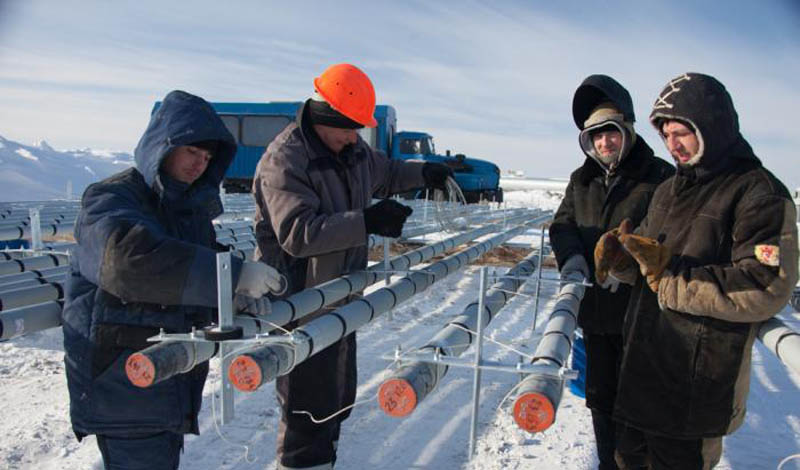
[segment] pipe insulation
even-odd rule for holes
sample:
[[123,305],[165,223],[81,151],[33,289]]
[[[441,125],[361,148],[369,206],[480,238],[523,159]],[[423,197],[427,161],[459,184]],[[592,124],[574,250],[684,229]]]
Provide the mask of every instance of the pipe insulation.
[[[380,407],[386,414],[396,417],[402,417],[411,413],[438,386],[448,369],[446,365],[440,363],[422,362],[405,362],[380,387],[378,397]],[[471,331],[477,331],[479,309],[477,300],[466,306],[461,315],[450,322],[430,341],[418,350],[423,353],[432,353],[436,351],[445,356],[454,357],[461,356],[473,343],[475,336]],[[530,276],[536,269],[538,257],[538,249],[527,256],[487,290],[485,298],[484,327],[488,325],[496,315],[516,293],[525,282],[524,277]]]
[[63,302],[59,301],[52,301],[43,303],[4,311],[0,312],[0,341],[9,340],[27,334],[51,328],[57,327],[61,325],[61,313]]
[[758,339],[785,364],[796,373],[800,375],[800,334],[787,326],[783,321],[776,317],[773,317],[761,324],[758,331]]
[[229,369],[229,378],[234,386],[243,391],[252,391],[280,375],[285,375],[300,363],[408,299],[422,292],[436,282],[458,270],[509,239],[523,233],[539,221],[533,220],[508,230],[441,260],[425,268],[411,272],[402,278],[361,298],[320,316],[306,324],[293,330],[291,334],[292,342],[291,346],[275,344],[264,346],[244,353],[234,358]]
[[[365,270],[338,278],[294,294],[285,299],[273,301],[271,305],[271,314],[262,318],[247,314],[240,314],[235,317],[235,325],[243,328],[245,338],[273,331],[273,325],[281,326],[314,313],[325,307],[365,288],[383,279],[383,263],[378,263]],[[129,378],[139,386],[146,387],[210,359],[214,354],[214,349],[198,345],[203,343],[191,342],[170,341],[149,347],[143,355],[132,359],[142,364],[131,364]],[[428,260],[466,242],[472,241],[482,236],[502,230],[502,224],[493,224],[461,234],[398,256],[391,260],[391,270],[402,271]],[[548,213],[528,221],[527,226],[540,223],[548,219],[552,214]],[[269,353],[278,355],[274,361],[286,360],[283,349]],[[522,214],[518,218],[529,218],[531,214]],[[170,358],[176,358],[176,364],[169,363]],[[185,357],[190,357],[192,362],[183,362]],[[149,354],[158,355],[155,359],[146,356]],[[269,374],[278,374],[276,369]]]
[[537,346],[532,364],[542,365],[549,369],[548,373],[531,373],[519,384],[514,401],[513,416],[518,426],[529,432],[540,432],[550,427],[555,420],[555,415],[563,394],[564,379],[559,374],[560,369],[565,365],[571,350],[575,330],[577,326],[578,310],[586,288],[581,283],[584,279],[581,273],[574,271],[562,274],[561,279],[569,282],[561,286],[553,309],[549,317],[540,341]]

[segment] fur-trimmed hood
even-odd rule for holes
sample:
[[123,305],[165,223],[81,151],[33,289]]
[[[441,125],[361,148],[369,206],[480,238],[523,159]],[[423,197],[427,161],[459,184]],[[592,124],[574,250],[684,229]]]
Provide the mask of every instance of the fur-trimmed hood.
[[661,136],[661,123],[665,120],[679,120],[693,127],[699,142],[699,150],[688,166],[710,169],[727,166],[723,160],[734,158],[757,159],[741,134],[739,128],[738,116],[730,96],[723,84],[712,76],[689,72],[681,75],[671,80],[664,88],[655,102],[649,119]]
[[[577,89],[573,98],[572,108],[573,118],[577,127],[581,130],[579,137],[579,144],[584,154],[591,158],[608,171],[614,171],[622,162],[630,152],[635,143],[637,137],[633,126],[635,119],[633,104],[629,92],[615,80],[607,75],[595,74],[586,78]],[[619,159],[608,168],[598,156],[591,138],[592,132],[608,125],[618,128],[623,137]],[[607,119],[593,119],[592,123],[587,121],[598,106],[610,102],[619,113],[608,114]]]

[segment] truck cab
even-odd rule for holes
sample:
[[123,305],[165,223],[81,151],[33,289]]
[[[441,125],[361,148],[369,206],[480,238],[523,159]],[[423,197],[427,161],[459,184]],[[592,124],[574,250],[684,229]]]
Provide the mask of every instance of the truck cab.
[[[358,131],[364,141],[390,158],[441,162],[451,167],[454,171],[456,181],[461,188],[468,202],[476,202],[481,199],[502,202],[502,191],[499,187],[499,170],[496,165],[483,160],[468,158],[460,154],[453,156],[436,154],[432,136],[423,132],[397,132],[397,113],[391,105],[377,105],[374,114],[378,124],[375,128],[363,128]],[[250,192],[253,178],[257,164],[270,142],[294,120],[303,102],[290,102],[239,103],[227,102],[216,102],[210,103],[237,142],[237,153],[226,173],[223,185],[227,192]],[[153,107],[153,113],[160,107],[160,101]]]
[[430,134],[424,132],[402,131],[395,134],[391,154],[393,158],[405,160],[418,160],[442,163],[450,167],[454,173],[454,178],[464,194],[467,202],[477,202],[483,200],[502,202],[502,190],[499,186],[500,169],[496,165],[487,161],[474,158],[469,158],[462,154],[451,156],[449,149],[444,156],[436,153],[433,138]]

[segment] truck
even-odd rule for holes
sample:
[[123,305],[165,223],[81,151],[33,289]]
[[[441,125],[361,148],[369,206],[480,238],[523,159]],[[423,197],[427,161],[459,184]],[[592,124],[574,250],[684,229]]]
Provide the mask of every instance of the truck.
[[[455,179],[468,203],[482,200],[502,202],[502,190],[499,186],[500,169],[493,163],[459,154],[452,156],[448,150],[445,155],[436,154],[432,136],[424,132],[397,131],[397,113],[391,105],[377,105],[374,115],[379,124],[374,128],[361,128],[358,133],[370,146],[385,153],[390,158],[439,162],[450,166],[454,172]],[[294,119],[303,102],[228,103],[224,102],[211,102],[212,106],[237,141],[237,153],[225,176],[223,186],[227,192],[249,192],[256,166],[266,147]],[[419,197],[425,196],[420,193],[413,195]],[[156,103],[154,112],[161,103]]]

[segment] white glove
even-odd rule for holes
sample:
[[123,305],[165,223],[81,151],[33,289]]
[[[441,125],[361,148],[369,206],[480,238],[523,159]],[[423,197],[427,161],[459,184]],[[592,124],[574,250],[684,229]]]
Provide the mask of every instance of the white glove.
[[260,262],[244,261],[238,282],[235,289],[235,294],[242,294],[250,297],[257,298],[261,297],[270,292],[279,295],[286,291],[287,284],[286,279],[276,270],[267,264]]
[[566,280],[569,278],[574,278],[570,280],[575,280],[575,275],[578,274],[581,281],[589,278],[589,268],[585,259],[582,255],[576,254],[566,260],[560,270],[560,276],[562,280]]
[[265,316],[271,314],[271,303],[267,298],[263,297],[255,298],[238,294],[234,296],[234,308],[238,311],[260,316]]
[[605,283],[596,282],[600,287],[604,289],[608,289],[611,293],[615,293],[619,287],[621,281],[610,273],[608,273]]

